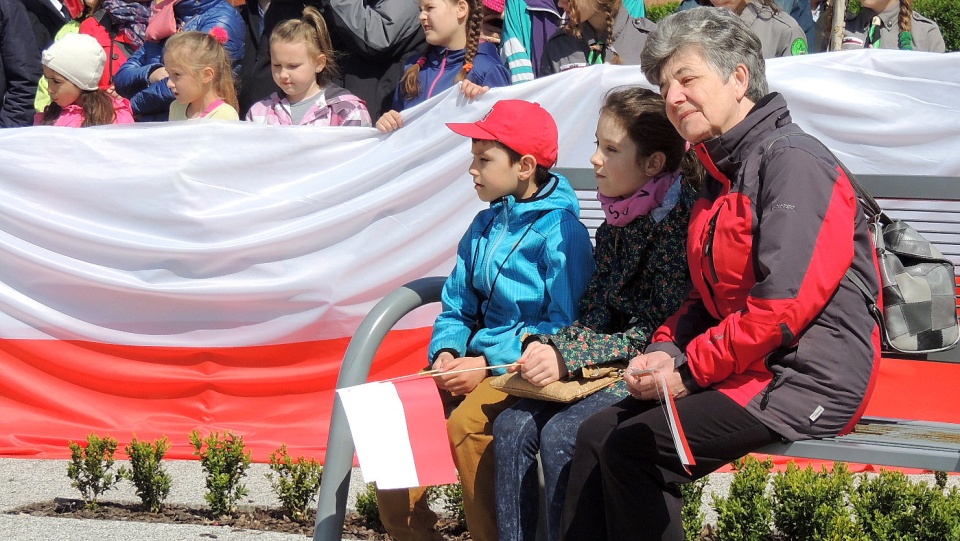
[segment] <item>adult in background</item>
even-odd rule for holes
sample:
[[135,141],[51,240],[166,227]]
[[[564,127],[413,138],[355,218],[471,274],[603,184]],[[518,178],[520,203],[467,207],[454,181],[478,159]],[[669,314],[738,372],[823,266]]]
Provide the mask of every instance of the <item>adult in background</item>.
[[[776,4],[796,21],[805,35],[807,43],[812,51],[815,43],[817,43],[817,30],[815,15],[811,4],[816,5],[821,0],[775,0]],[[711,6],[710,0],[683,0],[677,11],[689,9],[700,6]],[[819,10],[815,14],[819,17]]]
[[20,0],[26,10],[30,28],[33,30],[34,40],[39,53],[53,44],[55,37],[62,27],[75,18],[84,10],[83,0]]
[[170,105],[174,100],[173,91],[167,87],[168,74],[163,65],[162,53],[167,39],[178,31],[198,31],[207,33],[215,27],[223,28],[227,34],[228,40],[224,45],[232,61],[234,74],[238,72],[243,54],[244,32],[244,22],[239,13],[227,0],[155,0],[152,6],[153,13],[147,25],[143,45],[123,65],[114,76],[115,89],[120,95],[129,98],[137,121],[164,121],[168,119]]
[[[880,353],[880,332],[858,287],[846,275],[853,272],[878,296],[878,274],[866,222],[852,185],[828,150],[793,123],[783,96],[768,92],[760,41],[739,17],[725,9],[698,8],[668,16],[646,43],[640,64],[647,79],[660,87],[671,123],[694,147],[710,175],[693,210],[687,238],[687,259],[694,288],[684,305],[657,330],[644,354],[632,359],[624,377],[632,396],[584,420],[579,431],[562,521],[565,540],[684,540],[679,484],[700,478],[733,460],[774,441],[829,437],[850,431],[861,416],[871,390]],[[655,377],[630,370],[653,370],[666,380],[668,392],[673,396],[695,463],[688,473],[681,465],[661,406]]]
[[346,89],[365,101],[371,117],[375,119],[391,109],[394,92],[400,79],[405,58],[414,53],[422,52],[426,46],[424,34],[419,21],[420,8],[417,0],[320,0],[331,35],[334,49],[342,55],[338,60],[342,76],[332,82]]
[[19,127],[32,125],[34,113],[33,102],[39,80],[42,75],[40,56],[25,8],[18,0],[0,0],[0,127]]
[[240,113],[241,118],[245,117],[252,105],[281,90],[274,81],[271,69],[271,61],[269,40],[274,28],[283,21],[300,18],[305,7],[310,6],[320,9],[318,0],[249,0],[238,8],[246,26],[246,35],[244,45],[244,54],[238,82]]

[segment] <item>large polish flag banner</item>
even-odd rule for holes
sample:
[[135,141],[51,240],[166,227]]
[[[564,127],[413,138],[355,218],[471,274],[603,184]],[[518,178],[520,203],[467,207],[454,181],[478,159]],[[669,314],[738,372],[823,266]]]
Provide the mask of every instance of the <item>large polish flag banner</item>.
[[404,488],[457,483],[458,478],[449,443],[443,405],[435,382],[430,376],[416,377],[390,381],[374,382],[338,390],[350,428],[365,483],[376,482],[379,489]]
[[[174,443],[170,458],[190,458],[189,431],[229,430],[242,435],[258,461],[285,442],[292,453],[323,458],[337,373],[348,342],[366,312],[390,291],[414,278],[448,274],[460,235],[481,207],[467,175],[470,142],[444,128],[444,122],[471,122],[483,116],[497,99],[516,98],[540,102],[558,121],[561,136],[559,167],[592,177],[589,163],[599,108],[605,93],[618,85],[647,84],[636,66],[596,66],[492,91],[471,103],[451,90],[404,114],[406,127],[388,136],[366,128],[265,127],[242,123],[168,123],[81,129],[38,127],[0,130],[0,456],[68,457],[67,441],[81,441],[91,432],[125,441],[166,436]],[[771,90],[784,92],[796,122],[830,146],[857,173],[960,176],[960,55],[893,51],[854,51],[768,61]],[[409,374],[426,365],[425,345],[437,307],[427,307],[407,317],[389,336],[371,370],[371,381]],[[880,414],[903,407],[904,395],[934,420],[960,412],[960,405],[928,404],[918,393],[883,392],[882,380],[873,401]],[[939,373],[925,383],[938,388],[955,384],[956,374]],[[920,376],[895,372],[902,382]]]

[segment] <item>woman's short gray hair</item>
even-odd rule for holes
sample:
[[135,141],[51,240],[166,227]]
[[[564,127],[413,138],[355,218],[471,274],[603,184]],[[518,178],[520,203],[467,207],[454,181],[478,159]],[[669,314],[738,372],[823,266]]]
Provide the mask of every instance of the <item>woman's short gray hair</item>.
[[655,31],[649,36],[641,54],[641,68],[650,84],[659,85],[665,64],[679,51],[691,49],[698,50],[706,62],[714,68],[719,75],[725,79],[730,77],[737,65],[743,64],[749,72],[749,82],[745,97],[756,103],[769,92],[765,72],[765,64],[760,40],[735,13],[725,8],[701,7],[675,13],[662,20]]

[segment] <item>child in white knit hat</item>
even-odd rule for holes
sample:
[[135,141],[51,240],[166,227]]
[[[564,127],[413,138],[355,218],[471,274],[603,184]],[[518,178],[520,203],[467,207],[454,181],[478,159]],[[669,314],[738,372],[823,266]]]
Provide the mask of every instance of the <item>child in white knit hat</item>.
[[94,37],[83,34],[66,34],[43,52],[41,61],[52,101],[43,112],[36,115],[34,124],[73,127],[82,127],[133,122],[132,110],[127,99],[112,97],[105,91],[98,88],[106,60],[106,53]]

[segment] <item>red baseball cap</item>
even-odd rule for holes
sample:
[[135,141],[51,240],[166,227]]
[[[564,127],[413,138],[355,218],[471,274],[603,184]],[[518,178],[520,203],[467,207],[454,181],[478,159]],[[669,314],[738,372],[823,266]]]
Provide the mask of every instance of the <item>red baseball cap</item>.
[[538,164],[547,168],[552,167],[557,162],[558,146],[558,129],[553,117],[537,103],[520,100],[501,100],[494,104],[493,108],[479,121],[472,123],[446,123],[448,127],[457,134],[475,139],[497,141],[521,155],[532,155]]

